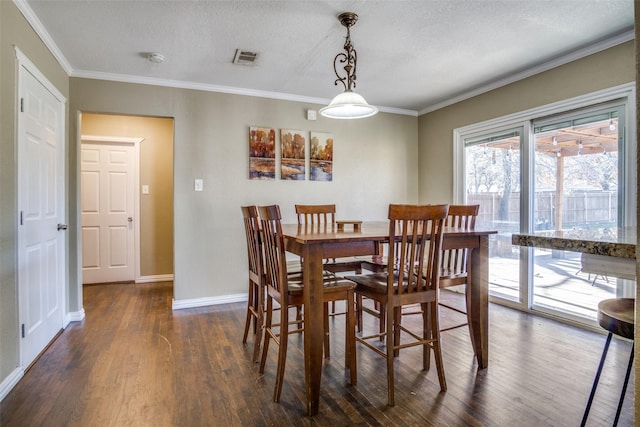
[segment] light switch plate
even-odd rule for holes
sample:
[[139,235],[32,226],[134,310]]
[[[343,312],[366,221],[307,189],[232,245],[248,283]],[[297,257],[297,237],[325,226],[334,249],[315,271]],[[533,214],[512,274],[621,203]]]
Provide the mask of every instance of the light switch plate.
[[194,182],[194,190],[197,191],[203,191],[203,179],[195,179]]
[[149,185],[142,185],[142,194],[144,195],[148,195],[149,193]]

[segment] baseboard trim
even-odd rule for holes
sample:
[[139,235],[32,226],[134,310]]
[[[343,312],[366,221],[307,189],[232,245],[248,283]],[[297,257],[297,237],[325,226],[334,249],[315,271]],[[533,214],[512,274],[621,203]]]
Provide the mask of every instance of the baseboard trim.
[[142,283],[151,283],[160,282],[173,281],[174,279],[174,275],[172,274],[166,274],[162,275],[156,275],[142,276],[135,279],[135,284]]
[[236,294],[213,297],[209,297],[184,300],[173,300],[172,305],[172,310],[176,310],[183,309],[200,307],[205,306],[216,305],[240,302],[246,302],[249,294],[243,293],[241,294]]
[[24,370],[21,368],[16,368],[13,372],[8,375],[0,384],[0,403],[6,396],[15,386],[24,375]]
[[67,324],[70,322],[78,322],[84,320],[85,316],[85,311],[83,307],[81,310],[73,312],[69,312],[67,315]]

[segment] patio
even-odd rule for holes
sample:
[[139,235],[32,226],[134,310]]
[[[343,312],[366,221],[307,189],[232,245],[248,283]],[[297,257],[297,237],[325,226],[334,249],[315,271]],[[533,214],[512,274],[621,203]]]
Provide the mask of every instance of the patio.
[[[581,272],[580,253],[565,251],[554,251],[546,249],[534,249],[533,286],[533,303],[537,306],[568,313],[586,320],[590,323],[595,322],[598,302],[603,299],[616,297],[617,278],[598,276]],[[519,260],[514,258],[491,257],[489,277],[490,283],[490,292],[495,295],[515,301],[519,301]]]

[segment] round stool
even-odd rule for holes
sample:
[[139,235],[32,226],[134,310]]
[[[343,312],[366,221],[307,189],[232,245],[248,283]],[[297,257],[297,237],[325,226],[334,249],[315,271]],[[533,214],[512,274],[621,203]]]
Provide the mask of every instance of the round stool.
[[[592,402],[595,394],[599,379],[613,334],[632,340],[634,339],[634,323],[635,299],[629,298],[616,298],[601,301],[598,305],[598,322],[605,330],[609,331],[600,362],[581,424],[581,427],[585,426]],[[622,407],[631,371],[634,354],[634,345],[632,345],[631,353],[623,386],[614,421],[613,426],[617,425]]]

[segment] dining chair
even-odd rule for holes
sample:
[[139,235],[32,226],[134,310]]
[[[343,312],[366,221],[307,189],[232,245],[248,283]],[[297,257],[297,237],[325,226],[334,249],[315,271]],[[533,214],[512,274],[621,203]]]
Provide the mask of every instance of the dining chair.
[[[447,248],[445,243],[442,251],[440,265],[440,277],[439,288],[444,288],[465,285],[465,311],[459,308],[439,301],[440,306],[464,315],[467,317],[467,321],[450,326],[441,329],[442,332],[466,326],[471,324],[469,317],[470,297],[469,279],[471,276],[471,248]],[[447,217],[445,221],[445,227],[455,228],[459,230],[466,231],[474,230],[477,216],[479,211],[479,205],[449,205],[449,209]],[[404,315],[418,314],[418,311],[403,311]]]
[[[604,365],[610,343],[613,335],[616,335],[630,340],[634,340],[634,335],[635,323],[634,319],[635,307],[635,299],[631,298],[611,298],[599,302],[598,307],[598,322],[601,327],[608,331],[607,337],[601,358],[590,394],[581,423],[581,427],[585,426],[596,391],[601,373]],[[632,367],[634,355],[634,345],[632,345],[630,356],[624,381],[613,425],[615,427],[618,423]]]
[[[465,310],[440,302],[441,306],[467,316],[467,321],[456,325],[441,329],[441,331],[445,331],[462,327],[467,325],[471,325],[469,310],[471,303],[470,281],[471,273],[471,248],[448,248],[445,246],[442,252],[440,267],[440,280],[439,287],[444,288],[461,285],[465,285],[465,301],[466,305]],[[477,216],[479,211],[479,205],[450,205],[447,218],[444,226],[466,231],[474,230]]]
[[[430,351],[433,350],[441,391],[447,390],[441,352],[438,305],[439,283],[439,264],[442,246],[443,228],[449,205],[436,205],[420,206],[391,204],[389,208],[389,242],[397,242],[397,244],[389,244],[389,255],[387,259],[387,268],[385,272],[347,276],[349,280],[356,282],[356,293],[378,302],[385,312],[386,325],[384,332],[360,337],[356,336],[356,340],[386,359],[387,363],[388,405],[394,407],[394,357],[400,349],[415,346],[423,346],[423,369],[427,370],[430,366]],[[402,325],[402,306],[420,303],[422,310],[422,332],[415,332]],[[374,339],[378,339],[384,334],[386,353],[368,341]]]
[[[336,213],[336,204],[314,205],[308,205],[296,204],[295,209],[298,225],[310,230],[327,231],[337,230],[335,215]],[[361,259],[357,258],[342,258],[338,260],[334,259],[327,259],[324,264],[323,268],[325,272],[325,280],[335,280],[336,273],[353,272],[360,274],[362,270],[361,265]],[[336,313],[336,304],[332,301],[329,316],[341,315],[346,312]],[[325,343],[325,351],[329,351],[329,343],[327,339]],[[325,315],[326,327],[328,327],[328,317]]]
[[[464,310],[439,301],[440,306],[462,314],[467,317],[467,321],[443,328],[442,332],[466,326],[471,324],[469,317],[470,297],[469,279],[471,275],[471,248],[448,248],[442,250],[440,265],[440,276],[439,287],[444,288],[461,285],[465,285],[465,301],[466,309]],[[444,226],[466,231],[474,230],[479,210],[479,204],[473,205],[449,205],[448,214]],[[360,308],[362,301],[356,294],[356,323],[360,325],[363,311],[373,315],[379,315],[381,331],[385,320],[383,311],[364,307]],[[369,260],[362,263],[362,268],[375,272],[386,271],[387,267],[386,263]],[[409,306],[408,310],[403,311],[403,315],[419,314],[421,311]]]
[[[267,292],[263,348],[259,372],[264,372],[270,342],[272,341],[278,345],[278,361],[276,373],[276,381],[274,393],[274,401],[278,402],[280,398],[284,376],[288,343],[288,335],[295,332],[300,332],[304,326],[304,318],[289,320],[289,307],[303,306],[303,282],[291,280],[287,272],[287,267],[284,238],[282,233],[280,209],[278,205],[259,207],[264,246],[266,269],[265,287]],[[357,381],[355,342],[354,283],[344,279],[323,282],[323,294],[324,302],[341,301],[346,301],[347,310],[345,340],[345,366],[350,372],[350,378],[351,384],[355,385]],[[274,302],[280,306],[280,323],[273,323]],[[289,325],[294,325],[296,329],[290,330]],[[329,356],[325,348],[325,357]],[[325,328],[325,335],[329,332]]]
[[248,259],[249,286],[248,293],[248,300],[244,332],[242,343],[246,344],[251,324],[253,324],[254,343],[253,358],[253,363],[257,362],[263,333],[262,333],[264,314],[264,297],[265,293],[264,280],[264,264],[261,240],[258,210],[256,206],[241,206],[243,216],[247,247]]
[[[249,284],[247,310],[242,343],[246,344],[252,324],[254,338],[253,363],[257,362],[260,354],[260,348],[263,335],[264,319],[265,291],[264,280],[265,282],[265,268],[259,217],[258,208],[254,205],[241,207],[244,224],[247,247]],[[288,274],[289,280],[296,281],[302,281],[302,275],[298,272],[291,272]]]
[[[336,211],[336,204],[318,205],[307,205],[295,204],[295,210],[297,217],[298,225],[312,230],[317,229],[320,231],[326,231],[337,230],[335,217]],[[345,258],[340,260],[332,259],[327,260],[324,265],[324,270],[334,274],[342,272],[350,272],[355,271],[358,275],[361,271],[361,260],[358,258]]]

